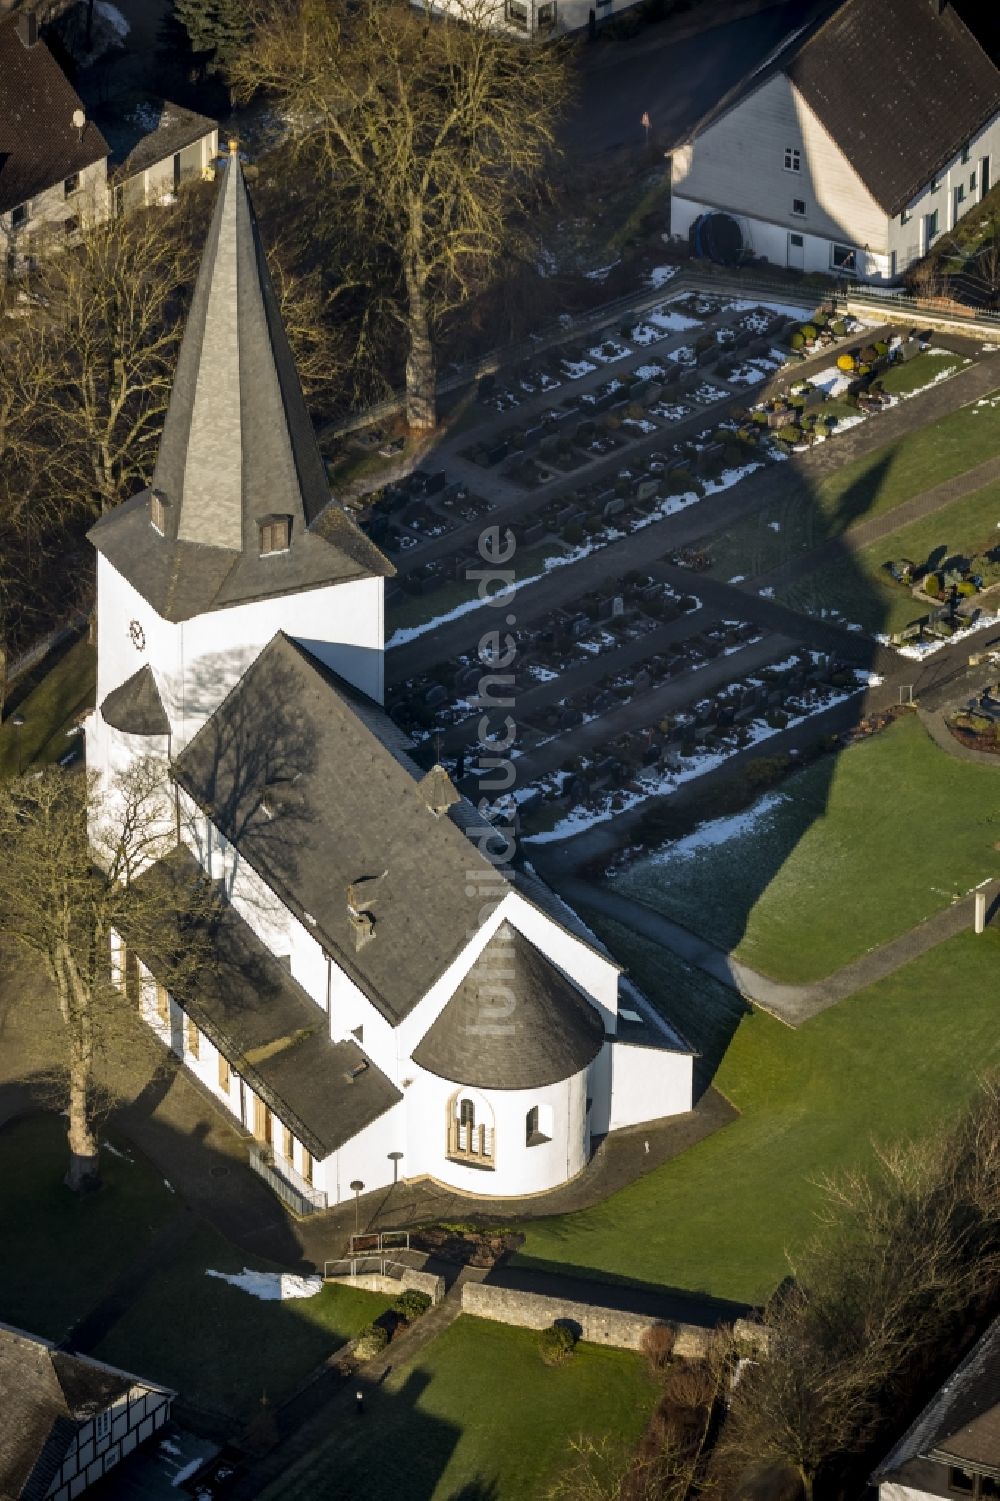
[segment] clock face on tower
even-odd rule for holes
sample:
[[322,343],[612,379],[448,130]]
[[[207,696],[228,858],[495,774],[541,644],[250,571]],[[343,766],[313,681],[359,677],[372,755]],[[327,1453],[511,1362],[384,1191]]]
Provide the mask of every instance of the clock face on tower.
[[129,635],[133,644],[138,651],[143,651],[146,643],[145,633],[141,623],[137,620],[133,619],[129,624]]

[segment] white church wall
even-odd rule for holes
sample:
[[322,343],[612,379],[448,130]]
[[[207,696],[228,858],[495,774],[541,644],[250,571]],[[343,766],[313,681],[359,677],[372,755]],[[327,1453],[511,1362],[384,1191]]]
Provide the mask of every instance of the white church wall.
[[383,691],[382,670],[383,627],[382,622],[383,581],[377,578],[353,581],[296,594],[268,598],[198,616],[182,624],[183,690],[176,747],[178,751],[193,737],[275,635],[282,630],[357,687],[381,703]]
[[592,1105],[590,1116],[590,1131],[595,1136],[605,1135],[610,1130],[612,1091],[612,1059],[613,1045],[611,1041],[606,1039],[601,1051],[590,1066],[588,1087]]
[[691,1110],[693,1101],[693,1058],[690,1054],[678,1053],[616,1041],[612,1047],[611,1110],[610,1129],[639,1124]]
[[[551,1085],[529,1090],[488,1090],[463,1087],[411,1065],[412,1082],[405,1089],[408,1177],[430,1176],[461,1191],[486,1197],[517,1196],[547,1191],[569,1180],[584,1168],[590,1152],[587,1118],[587,1070]],[[473,1100],[476,1126],[484,1124],[493,1131],[493,1166],[487,1167],[449,1157],[449,1123],[462,1097]],[[528,1146],[526,1137],[527,1115],[536,1106],[548,1141]]]
[[[407,1152],[407,1129],[404,1102],[401,1101],[343,1145],[314,1169],[314,1183],[326,1191],[330,1206],[353,1197],[350,1185],[353,1180],[363,1182],[366,1192],[386,1187],[394,1182],[396,1166],[389,1156],[389,1152]],[[408,1176],[405,1154],[398,1164],[398,1178]]]
[[[170,699],[176,685],[180,660],[180,627],[163,619],[103,555],[98,554],[98,644],[97,701],[98,707],[108,694],[148,663],[153,670],[168,714],[172,716]],[[132,633],[133,622],[139,631]]]

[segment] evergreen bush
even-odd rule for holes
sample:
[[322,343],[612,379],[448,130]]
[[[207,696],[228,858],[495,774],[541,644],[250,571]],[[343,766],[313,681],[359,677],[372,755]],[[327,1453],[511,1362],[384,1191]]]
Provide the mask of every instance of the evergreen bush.
[[576,1342],[576,1337],[573,1331],[566,1323],[557,1321],[547,1328],[542,1330],[539,1335],[539,1350],[544,1363],[552,1366],[564,1363],[573,1353]]

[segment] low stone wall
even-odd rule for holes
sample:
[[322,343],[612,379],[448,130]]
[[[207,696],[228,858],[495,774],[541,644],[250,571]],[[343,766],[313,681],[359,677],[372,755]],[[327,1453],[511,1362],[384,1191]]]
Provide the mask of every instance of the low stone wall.
[[446,1295],[444,1277],[401,1266],[399,1278],[376,1272],[330,1277],[325,1281],[395,1296],[402,1290],[412,1289],[427,1293],[435,1305]]
[[[468,1282],[462,1287],[462,1308],[465,1313],[515,1326],[541,1330],[560,1320],[576,1326],[583,1341],[636,1351],[641,1350],[643,1334],[651,1327],[667,1324],[675,1331],[674,1355],[683,1359],[698,1359],[706,1354],[712,1329],[645,1314],[491,1284]],[[759,1324],[742,1318],[735,1321],[733,1331],[737,1338],[763,1349],[767,1336]]]

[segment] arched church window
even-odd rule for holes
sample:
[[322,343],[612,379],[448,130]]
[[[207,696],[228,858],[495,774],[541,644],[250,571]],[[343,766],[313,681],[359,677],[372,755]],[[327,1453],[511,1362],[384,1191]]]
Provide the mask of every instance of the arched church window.
[[471,1127],[475,1125],[475,1110],[473,1100],[466,1098],[462,1098],[460,1102],[459,1111],[459,1121],[462,1126],[467,1126]]
[[550,1141],[552,1129],[552,1114],[550,1106],[534,1106],[526,1113],[526,1145],[530,1147]]

